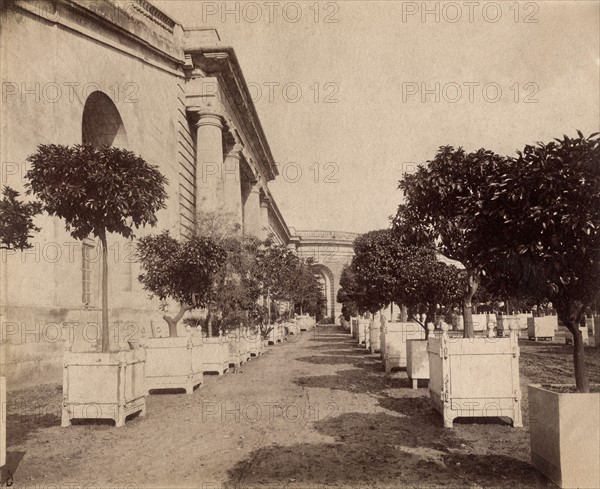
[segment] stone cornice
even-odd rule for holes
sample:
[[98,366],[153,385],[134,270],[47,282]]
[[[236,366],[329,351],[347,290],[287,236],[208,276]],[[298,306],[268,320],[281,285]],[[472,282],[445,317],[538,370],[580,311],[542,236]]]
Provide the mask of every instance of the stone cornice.
[[231,110],[236,112],[236,119],[243,127],[237,128],[247,135],[248,140],[253,142],[252,149],[263,171],[266,181],[272,181],[279,173],[251,96],[233,47],[222,45],[216,39],[209,42],[203,37],[194,35],[194,32],[187,31],[183,34],[185,42],[184,47],[185,53],[191,55],[194,66],[199,68],[210,77],[216,77],[219,82],[223,95],[229,99]]
[[[163,69],[179,76],[183,76],[182,67],[185,62],[183,47],[183,29],[179,24],[145,0],[130,0],[126,2],[119,2],[112,0],[56,0],[52,2],[43,2],[31,0],[15,0],[14,5],[49,22],[63,26],[139,59],[158,68]],[[123,42],[123,38],[129,39],[130,44]]]

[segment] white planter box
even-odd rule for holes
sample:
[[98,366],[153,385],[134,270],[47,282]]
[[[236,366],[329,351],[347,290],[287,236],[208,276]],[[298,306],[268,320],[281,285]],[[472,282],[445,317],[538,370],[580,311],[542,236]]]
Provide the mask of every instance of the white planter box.
[[413,339],[425,339],[425,331],[418,323],[406,322],[386,322],[385,329],[385,348],[383,360],[384,368],[386,372],[390,372],[394,368],[405,368],[407,365],[407,356],[406,341]]
[[497,328],[498,336],[506,336],[510,334],[511,325],[518,331],[522,330],[527,329],[527,321],[528,317],[523,317],[523,315],[496,315]]
[[305,331],[316,328],[316,319],[308,315],[299,315],[295,317],[301,331]]
[[183,388],[189,394],[193,393],[194,386],[203,384],[203,346],[202,337],[196,334],[181,337],[165,338],[145,338],[140,342],[146,351],[146,358],[145,375],[147,392],[153,389],[164,389]]
[[145,381],[145,349],[135,349],[127,352],[105,353],[74,353],[68,351],[64,353],[62,427],[69,426],[72,419],[113,419],[117,427],[123,426],[128,415],[139,412],[141,416],[145,415],[146,405],[145,398],[147,391]]
[[390,321],[388,320],[382,319],[381,323],[380,332],[380,358],[383,362],[384,358],[386,341],[386,337],[387,325]]
[[238,367],[243,363],[247,361],[247,346],[243,336],[238,330],[229,332],[227,336],[228,348],[228,365],[235,365],[233,366]]
[[539,385],[529,385],[529,424],[531,444],[531,455],[533,466],[562,488],[600,488],[600,483],[600,412],[600,393],[559,393],[548,390]]
[[203,369],[204,373],[209,372],[216,372],[220,375],[222,375],[229,369],[229,347],[226,338],[221,335],[217,337],[202,337],[203,347]]
[[[486,314],[472,314],[473,325],[474,331],[484,331],[487,329],[488,315]],[[452,318],[452,325],[454,330],[464,331],[464,317],[461,315],[454,315]]]
[[351,318],[350,325],[351,323],[351,336],[356,339],[358,339],[358,323],[359,319],[357,318]]
[[519,382],[519,351],[517,334],[513,330],[508,338],[450,338],[445,330],[440,336],[430,337],[428,345],[430,378],[429,383],[430,396],[436,409],[442,414],[445,427],[452,427],[454,419],[458,417],[511,417],[514,427],[522,427],[521,408],[521,394]]
[[[587,325],[585,326],[578,327],[582,335],[583,344],[586,346],[590,344]],[[565,343],[568,344],[573,344],[573,337],[572,333],[568,330],[567,329],[565,336]]]
[[269,343],[271,344],[275,344],[283,341],[284,335],[283,327],[278,323],[271,325],[272,329],[270,333],[269,334]]
[[369,334],[369,345],[371,353],[379,352],[381,348],[381,323],[378,319],[373,321],[370,325]]
[[543,317],[532,317],[527,319],[527,324],[528,338],[536,341],[541,338],[552,340],[554,339],[555,331],[558,327],[558,321],[557,316],[545,316]]
[[589,342],[589,346],[596,347],[600,347],[600,317],[596,316],[586,318],[586,325],[588,329]]
[[407,340],[407,376],[412,382],[413,389],[417,389],[418,385],[418,380],[429,380],[429,358],[427,348],[428,340]]
[[7,407],[6,386],[6,377],[0,377],[0,468],[6,464],[6,423],[7,415],[6,411]]
[[248,346],[248,350],[250,355],[255,357],[263,353],[262,341],[259,333],[249,333],[246,338]]
[[357,340],[359,344],[361,344],[366,343],[367,333],[368,335],[369,326],[371,321],[368,319],[364,319],[360,318],[358,321],[358,335]]

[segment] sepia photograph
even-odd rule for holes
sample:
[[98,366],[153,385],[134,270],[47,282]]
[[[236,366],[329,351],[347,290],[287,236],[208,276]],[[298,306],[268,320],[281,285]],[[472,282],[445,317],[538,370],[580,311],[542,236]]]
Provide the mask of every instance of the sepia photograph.
[[19,489],[505,489],[600,489],[600,0],[0,0],[0,487]]

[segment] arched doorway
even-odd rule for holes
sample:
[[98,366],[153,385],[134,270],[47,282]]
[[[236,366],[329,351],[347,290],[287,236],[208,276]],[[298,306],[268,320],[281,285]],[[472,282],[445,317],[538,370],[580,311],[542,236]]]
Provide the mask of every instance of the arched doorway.
[[128,147],[127,135],[120,115],[117,108],[111,99],[107,95],[100,91],[95,91],[89,95],[84,106],[82,124],[82,140],[83,144],[89,144],[95,147],[104,146],[112,146],[124,148]]
[[334,319],[335,312],[334,311],[335,300],[334,293],[334,277],[332,272],[326,265],[318,264],[314,266],[317,273],[317,277],[322,286],[322,289],[325,296],[326,308],[325,317],[330,317]]

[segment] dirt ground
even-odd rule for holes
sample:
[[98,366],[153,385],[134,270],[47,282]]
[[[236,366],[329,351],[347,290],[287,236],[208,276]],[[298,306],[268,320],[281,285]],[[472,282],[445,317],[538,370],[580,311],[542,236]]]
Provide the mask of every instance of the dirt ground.
[[[411,389],[405,371],[384,374],[378,354],[370,355],[338,327],[323,327],[270,348],[266,354],[223,376],[205,376],[204,385],[190,395],[169,392],[147,397],[147,417],[130,419],[124,428],[115,428],[111,422],[82,424],[66,428],[60,428],[61,385],[45,385],[8,393],[8,461],[3,477],[12,477],[13,487],[50,488],[106,487],[115,489],[196,487],[204,489],[261,488],[337,488],[464,487],[473,488],[504,487],[533,488],[554,487],[530,466],[526,384],[531,383],[572,382],[571,346],[522,341],[520,366],[523,398],[524,429],[515,429],[499,420],[456,420],[453,430],[443,428],[441,416],[431,407],[425,382],[418,390]],[[587,349],[592,382],[600,382],[600,357],[598,350]]]

